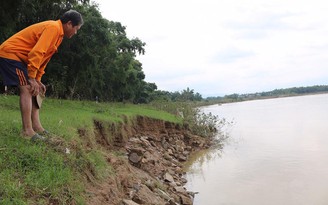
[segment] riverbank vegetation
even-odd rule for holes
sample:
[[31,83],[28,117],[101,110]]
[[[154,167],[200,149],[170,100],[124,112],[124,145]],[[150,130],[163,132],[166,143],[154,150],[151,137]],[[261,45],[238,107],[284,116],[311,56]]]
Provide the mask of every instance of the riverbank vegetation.
[[313,86],[301,87],[296,87],[281,89],[275,89],[271,91],[264,92],[260,92],[244,94],[236,94],[238,93],[226,95],[222,97],[221,96],[215,97],[209,97],[205,99],[205,103],[203,104],[209,103],[207,104],[227,103],[244,101],[251,100],[266,99],[273,98],[286,97],[297,96],[306,95],[319,94],[328,93],[328,86],[326,85],[317,85]]
[[[20,136],[21,124],[21,119],[19,109],[18,96],[10,96],[0,95],[0,111],[1,109],[0,125],[0,204],[68,204],[72,200],[81,205],[83,201],[81,195],[83,188],[80,177],[84,177],[82,172],[89,166],[92,166],[97,176],[101,176],[110,174],[110,167],[106,165],[104,157],[98,150],[85,150],[83,139],[80,138],[79,130],[83,130],[87,135],[93,135],[94,129],[94,120],[110,123],[117,123],[121,122],[125,119],[130,119],[138,115],[146,116],[176,123],[182,123],[180,119],[168,113],[145,107],[126,104],[105,104],[93,102],[84,102],[76,101],[47,99],[41,111],[41,118],[45,127],[50,131],[57,134],[55,145],[47,145],[43,143],[33,143],[28,140]],[[74,144],[78,147],[71,148]]]
[[[204,118],[202,122],[193,122],[194,116],[199,115],[198,111],[191,112],[191,107],[184,109],[183,116],[169,113],[150,105],[137,105],[126,103],[100,103],[93,101],[77,101],[46,98],[41,111],[41,119],[44,125],[52,134],[48,142],[33,143],[21,136],[21,120],[19,108],[19,100],[17,95],[0,95],[0,184],[0,204],[86,204],[86,184],[90,169],[95,182],[106,177],[115,176],[115,172],[106,158],[109,152],[124,158],[125,154],[120,151],[113,149],[114,144],[118,143],[116,137],[128,138],[133,132],[126,127],[134,127],[135,119],[139,116],[170,123],[177,125],[178,129],[185,129],[197,134],[194,129],[211,131],[212,134],[217,131],[213,128],[218,121],[213,118]],[[142,126],[148,126],[156,132],[156,128],[150,124]],[[209,137],[214,135],[205,134],[200,133],[200,135]],[[96,144],[103,144],[100,149]],[[176,109],[182,109],[179,105]]]

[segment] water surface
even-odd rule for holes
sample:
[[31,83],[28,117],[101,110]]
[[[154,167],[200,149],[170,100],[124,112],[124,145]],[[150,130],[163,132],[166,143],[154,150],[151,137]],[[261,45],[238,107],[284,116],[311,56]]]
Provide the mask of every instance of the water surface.
[[187,176],[188,182],[186,186],[188,190],[199,192],[195,197],[194,204],[199,205],[307,205],[328,205],[328,94],[250,101],[205,107],[205,112],[211,112],[234,122],[234,125],[226,128],[230,138],[228,142],[221,151],[217,150],[199,153],[194,159],[193,163],[188,167]]

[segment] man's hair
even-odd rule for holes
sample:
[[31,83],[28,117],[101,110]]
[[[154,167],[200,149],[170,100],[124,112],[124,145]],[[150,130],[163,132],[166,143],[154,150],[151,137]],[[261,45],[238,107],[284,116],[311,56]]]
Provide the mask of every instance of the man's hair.
[[73,26],[81,25],[83,24],[83,20],[82,15],[78,12],[74,10],[70,10],[68,11],[67,11],[62,15],[60,19],[63,24],[68,23],[66,22],[71,21]]

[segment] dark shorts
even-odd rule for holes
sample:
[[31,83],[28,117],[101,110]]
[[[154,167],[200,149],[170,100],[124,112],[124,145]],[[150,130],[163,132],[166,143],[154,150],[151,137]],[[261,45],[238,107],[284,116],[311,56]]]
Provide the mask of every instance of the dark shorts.
[[28,85],[28,79],[27,68],[25,64],[21,62],[9,59],[3,58],[0,57],[0,72],[5,86],[12,86],[16,85],[17,86],[21,86]]

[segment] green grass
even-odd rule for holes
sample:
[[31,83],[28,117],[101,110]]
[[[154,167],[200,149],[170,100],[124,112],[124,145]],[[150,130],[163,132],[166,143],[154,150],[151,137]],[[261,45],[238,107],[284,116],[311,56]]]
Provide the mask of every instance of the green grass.
[[123,122],[125,118],[132,119],[139,115],[177,123],[181,123],[181,120],[170,114],[144,105],[139,105],[112,103],[101,103],[50,99],[46,99],[40,112],[41,121],[46,129],[55,134],[68,143],[73,141],[79,143],[74,153],[66,154],[56,149],[45,143],[33,143],[26,139],[20,136],[21,129],[22,125],[19,107],[19,96],[8,96],[0,95],[0,205],[17,204],[67,204],[73,201],[77,204],[84,204],[83,195],[84,187],[82,177],[83,169],[91,169],[97,180],[114,173],[106,161],[101,150],[92,150],[86,151],[83,147],[83,141],[78,134],[77,130],[82,128],[90,133],[94,133],[94,120],[112,123],[116,123]]
[[130,118],[132,118],[138,115],[146,116],[157,119],[179,123],[182,121],[175,116],[165,112],[157,110],[148,106],[142,105],[125,104],[115,103],[100,103],[84,101],[75,101],[61,100],[47,99],[43,108],[40,115],[44,126],[47,127],[52,127],[53,131],[59,132],[63,130],[62,134],[68,137],[74,137],[74,132],[76,135],[76,129],[82,127],[88,129],[93,128],[93,119],[108,122],[123,122],[123,116]]
[[[65,164],[64,157],[51,149],[48,149],[46,145],[41,143],[36,144],[16,135],[9,134],[7,135],[1,131],[2,135],[0,139],[0,185],[0,204],[25,204],[26,199],[34,198],[37,201],[41,201],[50,196],[55,200],[63,202],[69,200],[74,194],[80,192],[76,188],[73,170]],[[66,191],[69,187],[73,187],[75,190]]]

